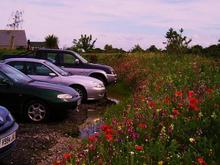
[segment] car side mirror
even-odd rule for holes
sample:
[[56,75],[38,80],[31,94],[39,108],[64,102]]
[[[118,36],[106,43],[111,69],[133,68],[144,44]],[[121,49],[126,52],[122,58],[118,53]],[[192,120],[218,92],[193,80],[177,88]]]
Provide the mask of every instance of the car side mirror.
[[79,59],[75,59],[74,63],[77,64],[79,64],[80,60],[79,62]]
[[51,77],[55,77],[58,76],[54,73],[49,73],[49,76]]

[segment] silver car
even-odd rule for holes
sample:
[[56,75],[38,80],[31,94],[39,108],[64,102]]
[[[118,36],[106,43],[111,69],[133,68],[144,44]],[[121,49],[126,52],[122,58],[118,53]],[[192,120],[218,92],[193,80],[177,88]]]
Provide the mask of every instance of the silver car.
[[105,95],[105,87],[103,83],[99,80],[91,77],[86,76],[74,75],[65,71],[48,61],[44,60],[29,58],[10,58],[12,59],[7,59],[3,61],[3,62],[8,64],[12,66],[21,71],[35,80],[44,81],[52,83],[58,83],[66,85],[71,87],[75,89],[80,95],[83,101],[90,100],[97,100],[103,98]]

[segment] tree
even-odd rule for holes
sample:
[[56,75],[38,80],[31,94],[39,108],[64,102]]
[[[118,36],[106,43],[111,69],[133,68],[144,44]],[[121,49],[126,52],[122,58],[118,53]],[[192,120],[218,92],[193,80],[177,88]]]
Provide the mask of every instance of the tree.
[[121,48],[115,48],[110,44],[106,44],[104,47],[104,51],[107,53],[124,53],[125,51]]
[[49,35],[45,37],[45,44],[47,48],[58,48],[58,37],[56,37],[56,36],[52,34],[53,35]]
[[144,52],[144,51],[139,44],[136,44],[131,50],[132,53],[140,52]]
[[74,39],[73,41],[73,45],[72,49],[77,51],[80,52],[88,52],[94,49],[94,46],[97,39],[93,40],[92,36],[91,34],[87,36],[85,33],[84,35],[80,35],[82,36],[78,39]]
[[187,37],[185,36],[183,36],[183,31],[185,31],[181,28],[179,31],[179,33],[176,31],[172,29],[174,28],[170,28],[166,34],[166,36],[165,36],[167,40],[167,42],[165,42],[166,46],[166,49],[168,53],[174,53],[178,55],[185,53],[187,49],[189,44],[192,40],[191,39],[187,39]]
[[158,52],[159,51],[155,45],[151,45],[146,51],[153,52]]
[[203,52],[203,47],[200,45],[195,45],[191,47],[191,51],[189,51],[193,54],[202,54]]

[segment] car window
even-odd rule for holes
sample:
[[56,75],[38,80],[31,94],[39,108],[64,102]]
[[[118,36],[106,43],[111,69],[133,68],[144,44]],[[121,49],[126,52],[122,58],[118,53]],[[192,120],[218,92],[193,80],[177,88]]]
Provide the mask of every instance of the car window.
[[19,70],[24,73],[25,73],[25,67],[23,62],[19,61],[15,61],[13,62],[9,62],[8,64]]
[[58,54],[57,53],[49,52],[47,54],[47,60],[53,63],[57,63],[56,62],[58,58]]
[[63,56],[63,63],[66,64],[74,64],[75,60],[76,60],[75,56],[71,55],[73,54],[64,53]]
[[27,70],[27,74],[32,75],[36,75],[49,76],[49,72],[50,73],[54,72],[49,69],[49,68],[42,64],[38,63],[28,63],[26,64]]

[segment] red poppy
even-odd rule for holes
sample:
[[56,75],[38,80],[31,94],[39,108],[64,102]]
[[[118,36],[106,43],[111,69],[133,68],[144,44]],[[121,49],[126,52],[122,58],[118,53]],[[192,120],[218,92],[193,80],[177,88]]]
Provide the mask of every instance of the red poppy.
[[188,96],[189,98],[194,96],[194,92],[193,91],[189,91],[188,94]]
[[147,128],[147,125],[145,123],[141,123],[137,125],[139,126],[137,127],[142,128]]
[[152,108],[154,108],[156,106],[155,102],[151,101],[148,101],[148,106]]
[[180,113],[177,109],[173,109],[173,113],[172,111],[174,117],[177,117]]
[[175,94],[176,97],[182,97],[183,93],[182,95],[182,91],[176,91]]
[[110,134],[106,134],[105,137],[108,142],[109,142],[113,140],[113,136]]
[[91,142],[92,143],[97,141],[97,137],[94,135],[90,135],[88,138],[89,142]]
[[71,153],[64,153],[63,157],[65,158],[63,159],[69,159],[73,156],[72,155]]
[[111,126],[104,124],[100,126],[100,127],[102,131],[106,131],[107,129],[111,129]]
[[135,145],[135,150],[138,151],[142,151],[143,150],[143,146]]
[[207,165],[207,164],[203,158],[204,157],[199,157],[198,156],[197,161],[200,165]]
[[201,110],[200,109],[198,105],[199,104],[199,100],[193,97],[192,97],[190,98],[189,99],[189,106],[192,110],[197,111]]
[[209,94],[213,93],[213,89],[209,88],[207,90],[208,95]]
[[166,105],[170,105],[171,101],[169,96],[166,96],[164,100],[164,102]]

